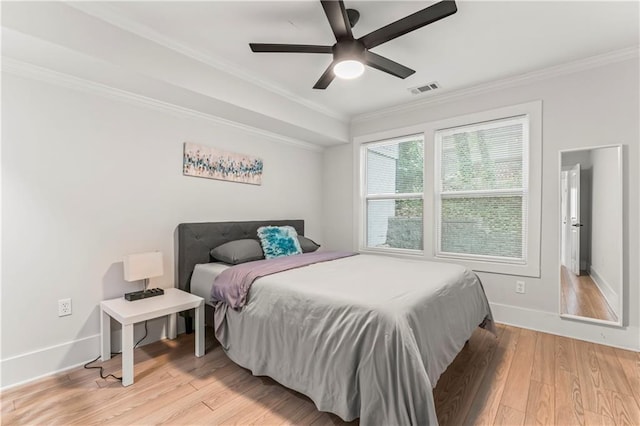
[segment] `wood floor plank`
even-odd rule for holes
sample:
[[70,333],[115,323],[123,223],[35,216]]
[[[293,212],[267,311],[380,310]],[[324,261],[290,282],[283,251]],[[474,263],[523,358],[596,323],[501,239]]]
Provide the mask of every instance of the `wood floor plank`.
[[240,413],[233,413],[230,417],[233,424],[241,425],[254,424],[258,424],[258,419],[262,418],[266,412],[272,410],[278,403],[289,396],[287,390],[276,382],[267,378],[263,378],[263,385],[261,391],[255,395],[251,396],[246,408]]
[[[98,372],[78,369],[1,393],[3,425],[39,424],[116,424],[120,425],[193,424],[289,424],[343,425],[347,424],[334,414],[319,412],[309,398],[283,387],[270,379],[258,377],[232,363],[207,332],[206,355],[200,359],[193,356],[194,335],[181,335],[174,341],[157,342],[135,350],[135,384],[123,388],[120,382],[98,379]],[[469,343],[443,375],[434,390],[434,400],[438,401],[441,424],[490,425],[494,424],[617,425],[640,425],[640,401],[638,397],[640,378],[640,354],[498,324],[497,339],[480,328],[475,332]],[[110,372],[119,373],[121,360],[117,357],[103,364]],[[445,401],[451,395],[456,401]],[[551,353],[555,358],[548,362]]]
[[279,424],[282,425],[300,425],[305,424],[303,421],[313,414],[318,414],[319,412],[316,407],[311,400],[307,400],[300,404],[298,409],[294,411],[293,415],[287,418],[287,420]]
[[[175,411],[194,404],[199,401],[204,403],[212,411],[219,405],[231,400],[239,395],[244,389],[248,389],[257,383],[257,378],[253,376],[245,370],[235,366],[228,366],[232,372],[228,375],[226,371],[219,370],[218,373],[222,373],[224,378],[219,381],[214,381],[208,385],[198,389],[194,392],[178,397],[173,401],[166,399],[162,401],[164,405],[158,408],[151,413],[146,413],[143,418],[137,415],[126,414],[115,420],[113,424],[131,424],[144,422],[148,424],[156,424],[165,422],[174,415]],[[216,401],[217,406],[211,402]]]
[[238,394],[235,398],[213,408],[209,403],[206,403],[213,412],[210,418],[213,423],[234,424],[236,418],[240,417],[260,409],[262,400],[266,399],[272,393],[285,393],[280,385],[268,384],[268,381],[261,381],[246,391]]
[[175,425],[209,425],[208,418],[212,411],[202,402],[200,400],[199,402],[182,410],[178,410],[169,418],[165,421],[158,424]]
[[516,426],[524,424],[525,413],[502,404],[499,407],[495,420],[493,424],[497,426]]
[[576,375],[578,374],[576,354],[573,340],[562,336],[555,336],[555,348],[556,372],[559,369]]
[[[179,399],[185,396],[196,392],[195,388],[186,383],[172,383],[160,389],[160,392],[148,392],[142,395],[139,399],[140,403],[136,404],[132,404],[125,410],[120,409],[117,413],[114,413],[109,417],[101,421],[102,423],[115,425],[132,424],[148,424],[147,422],[152,415],[156,415],[157,411],[169,404],[171,400]],[[79,422],[76,424],[88,424],[85,422]],[[173,407],[172,412],[176,412],[176,407]],[[153,423],[160,423],[154,421]]]
[[[262,383],[259,378],[252,375],[248,371],[244,370],[242,375],[227,376],[225,379],[221,388],[215,392],[208,390],[203,396],[203,402],[213,410],[219,409],[218,407],[235,398],[239,395],[252,389]],[[209,389],[208,385],[205,389]]]
[[532,380],[530,385],[529,394],[525,416],[524,425],[550,425],[554,423],[555,419],[555,386]]
[[[452,385],[450,382],[455,380],[466,371],[474,352],[470,348],[479,346],[486,337],[485,333],[474,333],[469,340],[463,347],[456,357],[446,370],[450,373],[446,375],[443,374],[438,380],[437,386],[442,389],[450,389]],[[443,399],[447,399],[444,396]]]
[[637,353],[617,348],[614,349],[624,375],[628,381],[634,397],[638,401],[640,401],[640,358]]
[[[26,422],[31,422],[35,421],[44,422],[50,422],[53,418],[62,417],[93,408],[89,401],[98,389],[97,387],[92,389],[81,388],[69,388],[68,390],[51,388],[46,390],[41,393],[36,393],[24,398],[21,398],[14,401],[15,407],[14,413]],[[62,392],[65,396],[67,403],[64,414],[57,413],[56,408],[59,404],[58,397]]]
[[173,394],[177,399],[184,391],[189,392],[194,390],[188,387],[186,382],[173,380],[167,372],[156,377],[150,376],[124,389],[121,384],[116,383],[81,397],[58,418],[60,424],[86,424],[109,421],[129,413],[145,413],[145,408],[153,406],[152,401]]
[[3,414],[8,413],[14,410],[14,401],[10,399],[4,398],[0,400],[0,404],[1,408],[0,413]]
[[123,389],[119,382],[85,396],[73,407],[68,407],[64,415],[58,417],[61,423],[89,424],[101,421],[107,422],[115,418],[121,418],[129,414],[135,416],[146,412],[139,407],[147,407],[148,399],[152,400],[176,393],[174,398],[178,398],[185,392],[192,392],[193,388],[186,387],[187,382],[174,380],[170,374],[166,373],[157,377],[148,378]]
[[308,416],[303,419],[300,424],[304,425],[315,426],[332,426],[332,417],[327,413],[317,411],[312,413]]
[[501,405],[507,406],[518,411],[523,413],[526,411],[529,385],[533,363],[533,359],[536,343],[536,333],[530,330],[521,329],[515,354],[509,372],[501,400]]
[[555,358],[554,367],[555,387],[554,391],[555,413],[555,425],[585,425],[585,416],[583,400],[580,384],[574,340],[560,336],[555,336]]
[[554,400],[555,420],[555,424],[560,426],[565,425],[585,425],[585,411],[583,405],[582,393],[579,379],[577,375],[567,371],[556,369],[556,379]]
[[458,425],[463,422],[473,399],[469,396],[475,393],[479,385],[497,345],[497,340],[491,333],[487,332],[481,334],[481,340],[470,342],[465,350],[472,353],[469,359],[469,364],[475,368],[467,368],[453,379],[448,382],[446,387],[441,388],[442,391],[435,395],[436,412],[438,413],[438,420],[441,426],[454,425]]
[[615,351],[613,348],[601,345],[594,345],[595,348],[599,366],[602,373],[603,383],[603,387],[606,389],[627,395],[633,396],[633,392],[629,383],[628,377],[624,373],[623,367],[620,363]]
[[631,396],[612,391],[607,391],[611,407],[611,414],[614,424],[619,425],[640,425],[640,407],[637,400]]
[[464,425],[473,425],[478,424],[483,425],[492,424],[496,416],[508,374],[513,358],[517,344],[519,335],[519,329],[509,326],[499,325],[498,330],[501,330],[498,346],[485,373],[481,384],[476,393],[475,397],[464,421]]
[[201,376],[205,376],[214,370],[226,366],[231,362],[220,346],[208,350],[206,357],[195,357],[185,356],[172,362],[171,363],[169,372],[175,377],[182,375],[192,378],[194,374]]
[[581,385],[584,405],[584,409],[599,414],[611,417],[611,408],[604,387],[604,382],[597,355],[595,345],[591,343],[577,340],[574,343],[578,368],[578,375]]
[[555,336],[545,333],[538,333],[537,335],[535,352],[531,376],[532,380],[552,386],[554,385],[555,381],[554,373],[555,367]]
[[9,389],[3,392],[2,393],[2,399],[10,400],[14,401],[23,398],[32,396],[34,394],[38,394],[42,395],[44,392],[51,391],[56,392],[59,388],[69,382],[69,378],[66,372],[49,377],[43,378],[27,384]]
[[615,423],[613,419],[607,416],[602,415],[586,410],[585,415],[586,424],[590,426],[615,426]]
[[[137,352],[146,349],[146,354],[155,354],[155,362],[162,362],[163,372],[161,376],[152,376],[157,368],[151,357],[144,356],[136,357],[136,374],[139,364],[142,370],[150,369],[153,373],[149,374],[136,375],[136,383],[124,389],[119,382],[110,384],[110,389],[99,394],[97,398],[102,400],[100,407],[88,413],[84,413],[76,419],[79,424],[86,424],[96,422],[102,419],[115,419],[115,423],[127,418],[131,420],[139,418],[139,410],[131,410],[126,402],[130,399],[136,400],[145,398],[139,394],[146,392],[146,381],[152,378],[153,382],[150,387],[160,386],[160,390],[154,391],[160,398],[164,393],[163,388],[179,387],[180,391],[174,395],[170,394],[165,398],[169,399],[167,406],[171,406],[173,401],[180,400],[181,395],[190,394],[196,389],[191,386],[186,387],[187,382],[191,380],[192,376],[179,376],[174,373],[184,363],[183,359],[204,359],[205,364],[216,361],[215,353],[207,354],[207,357],[199,358],[193,357],[193,346],[184,343],[181,347],[176,347],[173,341],[157,342],[156,347],[147,349],[147,347],[135,350]],[[105,398],[104,392],[114,392],[118,396]],[[238,370],[235,368],[229,368],[230,372]]]
[[[27,400],[21,401],[21,406],[15,410],[16,415],[20,417],[25,424],[38,423],[55,423],[64,424],[73,421],[79,416],[96,410],[107,401],[114,398],[126,398],[136,389],[132,388],[122,389],[120,382],[114,385],[118,387],[99,389],[101,388],[86,389],[82,387],[65,389],[59,389],[57,394],[40,396]],[[64,411],[60,412],[57,408],[60,404],[60,395],[64,395]],[[141,388],[146,385],[153,387],[157,381],[157,377],[153,380],[148,380],[148,384],[143,382]]]
[[182,377],[189,380],[190,384],[197,389],[203,388],[214,381],[221,380],[224,374],[234,369],[225,368],[234,364],[226,355],[222,349],[218,347],[210,352],[207,357],[195,358],[197,357],[186,357],[191,359],[191,361],[184,363],[172,365],[168,373],[177,378]]
[[303,410],[304,403],[311,403],[311,401],[306,397],[294,391],[287,389],[287,394],[268,408],[264,413],[256,418],[252,423],[256,425],[272,425],[283,424],[295,416],[298,411]]

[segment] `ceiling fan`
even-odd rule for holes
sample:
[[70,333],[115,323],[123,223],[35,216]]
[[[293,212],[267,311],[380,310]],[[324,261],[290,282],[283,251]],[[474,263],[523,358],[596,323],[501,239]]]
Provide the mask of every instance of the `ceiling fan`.
[[333,79],[337,76],[341,78],[358,78],[364,71],[364,64],[379,70],[403,79],[413,74],[414,70],[370,51],[370,49],[434,22],[456,13],[457,8],[454,0],[443,0],[419,11],[376,30],[358,39],[354,39],[352,29],[359,19],[359,11],[352,9],[345,9],[343,1],[322,0],[321,3],[337,42],[333,46],[286,44],[249,43],[252,52],[307,53],[333,54],[332,62],[312,88],[317,89],[326,89]]

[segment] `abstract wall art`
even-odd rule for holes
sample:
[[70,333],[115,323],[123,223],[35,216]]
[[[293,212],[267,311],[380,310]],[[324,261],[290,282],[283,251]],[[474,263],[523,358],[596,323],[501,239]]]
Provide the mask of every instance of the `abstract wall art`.
[[261,159],[243,154],[228,152],[205,146],[187,142],[184,143],[183,164],[183,174],[187,176],[191,176],[258,185],[262,183],[263,162]]

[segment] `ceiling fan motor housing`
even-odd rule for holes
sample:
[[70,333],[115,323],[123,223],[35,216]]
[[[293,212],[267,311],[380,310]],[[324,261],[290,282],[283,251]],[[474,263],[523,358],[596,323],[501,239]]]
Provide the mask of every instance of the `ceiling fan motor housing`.
[[337,43],[332,47],[334,61],[353,60],[364,62],[364,58],[365,46],[361,41],[352,39],[351,40],[343,39]]

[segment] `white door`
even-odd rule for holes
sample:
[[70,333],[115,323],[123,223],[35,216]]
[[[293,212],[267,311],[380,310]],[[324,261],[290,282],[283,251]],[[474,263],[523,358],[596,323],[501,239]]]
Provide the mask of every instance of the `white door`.
[[578,162],[569,172],[569,223],[571,227],[570,230],[570,249],[571,251],[570,266],[571,271],[576,275],[580,275],[580,233],[581,229],[580,216],[580,165]]

